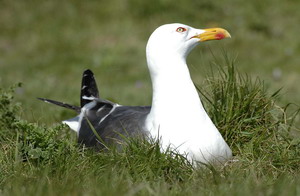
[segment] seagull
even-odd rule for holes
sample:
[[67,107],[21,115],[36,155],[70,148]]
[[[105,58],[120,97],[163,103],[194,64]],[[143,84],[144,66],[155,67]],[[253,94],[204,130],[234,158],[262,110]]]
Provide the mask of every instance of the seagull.
[[66,124],[78,134],[78,142],[88,147],[94,147],[98,149],[104,148],[108,145],[122,145],[125,136],[132,137],[144,137],[159,140],[162,150],[166,149],[171,147],[180,153],[186,155],[187,159],[192,162],[199,162],[205,164],[224,163],[232,157],[232,151],[206,112],[202,104],[197,91],[191,78],[186,59],[191,50],[200,43],[212,40],[219,40],[232,37],[225,29],[219,28],[197,29],[187,25],[176,23],[162,25],[151,34],[146,47],[146,55],[148,67],[151,77],[153,92],[151,106],[123,106],[101,98],[99,94],[97,85],[92,71],[88,70],[84,71],[82,79],[81,93],[80,98],[81,106],[76,106],[65,103],[43,98],[39,98],[40,100],[74,110],[79,114],[76,117],[62,122]]

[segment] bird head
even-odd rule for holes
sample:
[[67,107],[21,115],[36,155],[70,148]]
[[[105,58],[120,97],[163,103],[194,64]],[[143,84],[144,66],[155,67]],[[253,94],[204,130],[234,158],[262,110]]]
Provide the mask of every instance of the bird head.
[[225,29],[219,28],[197,29],[183,24],[175,23],[173,24],[169,24],[163,25],[159,27],[153,32],[148,41],[147,46],[147,55],[154,56],[164,55],[179,56],[185,58],[193,48],[201,42],[213,40],[220,40],[226,38],[231,38],[230,34]]

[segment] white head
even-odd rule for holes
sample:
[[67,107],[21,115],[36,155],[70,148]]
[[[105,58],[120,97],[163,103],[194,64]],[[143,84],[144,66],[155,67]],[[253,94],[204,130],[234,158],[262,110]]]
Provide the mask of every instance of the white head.
[[148,64],[149,62],[149,58],[155,60],[156,57],[165,56],[177,57],[185,59],[191,50],[200,42],[212,40],[218,40],[230,37],[230,34],[224,29],[219,28],[201,29],[196,29],[187,25],[176,23],[172,23],[174,24],[169,24],[163,25],[159,27],[153,32],[148,41],[146,50],[147,54]]

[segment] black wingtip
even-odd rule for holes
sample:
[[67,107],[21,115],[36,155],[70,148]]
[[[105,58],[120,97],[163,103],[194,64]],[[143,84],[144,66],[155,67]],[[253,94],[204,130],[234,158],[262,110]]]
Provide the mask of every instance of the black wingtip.
[[47,103],[57,102],[49,99],[37,97],[37,99]]
[[46,99],[42,98],[37,97],[38,100],[45,101],[45,100]]
[[94,75],[94,74],[90,69],[86,69],[83,73],[83,75],[87,74]]
[[47,103],[49,103],[62,107],[70,109],[76,111],[78,113],[80,113],[81,109],[80,107],[69,104],[66,103],[53,100],[44,98],[39,98],[39,97],[36,99],[43,101]]
[[89,69],[88,69],[83,72],[82,80],[81,91],[80,99],[81,107],[82,107],[88,103],[92,101],[93,98],[99,98],[99,94],[98,89],[94,76],[93,72]]

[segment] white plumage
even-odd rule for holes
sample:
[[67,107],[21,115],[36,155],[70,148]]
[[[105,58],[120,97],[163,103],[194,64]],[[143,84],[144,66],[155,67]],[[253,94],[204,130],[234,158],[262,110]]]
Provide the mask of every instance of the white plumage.
[[[147,46],[147,60],[153,87],[153,91],[152,108],[146,120],[146,129],[149,130],[153,137],[160,137],[163,147],[170,145],[175,148],[181,153],[187,153],[189,159],[204,162],[223,162],[232,156],[231,150],[205,111],[192,81],[190,75],[186,62],[186,58],[190,51],[201,41],[206,41],[207,37],[203,37],[203,34],[207,34],[208,30],[196,29],[186,25],[180,24],[167,24],[156,29],[150,37]],[[220,32],[212,32],[208,36],[214,36],[219,33],[223,33],[225,38],[229,36],[228,31]],[[178,30],[179,28],[184,30]]]

